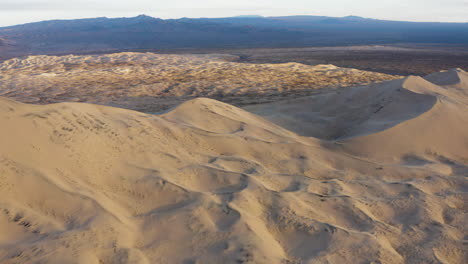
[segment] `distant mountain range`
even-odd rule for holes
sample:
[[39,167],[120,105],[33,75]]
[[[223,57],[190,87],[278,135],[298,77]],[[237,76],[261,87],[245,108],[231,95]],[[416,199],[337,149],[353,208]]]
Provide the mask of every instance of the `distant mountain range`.
[[56,54],[74,52],[88,52],[120,50],[171,49],[195,48],[276,47],[333,46],[402,43],[423,43],[468,44],[468,23],[429,23],[390,21],[371,19],[354,16],[340,17],[308,16],[267,17],[255,16],[245,16],[222,18],[187,18],[163,20],[144,15],[130,18],[99,18],[68,20],[55,20],[5,27],[0,28],[0,53],[13,52],[21,54]]

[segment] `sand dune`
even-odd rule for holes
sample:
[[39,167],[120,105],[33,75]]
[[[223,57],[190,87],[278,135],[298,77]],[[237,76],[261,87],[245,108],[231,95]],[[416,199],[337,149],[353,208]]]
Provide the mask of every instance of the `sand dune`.
[[461,69],[449,69],[451,70],[434,73],[426,76],[425,79],[438,85],[451,87],[455,87],[459,88],[466,87],[468,86],[468,73],[464,71]]
[[[315,96],[275,103],[246,107],[250,111],[262,115],[274,122],[305,136],[311,136],[335,141],[354,153],[372,157],[386,158],[392,160],[399,159],[402,155],[441,156],[467,162],[466,149],[468,145],[468,136],[466,132],[468,128],[468,85],[464,85],[463,80],[467,73],[461,70],[452,70],[444,72],[436,73],[424,78],[412,76],[401,79],[378,84],[325,93]],[[445,82],[444,86],[435,85]]]
[[[467,224],[468,152],[467,99],[461,91],[467,87],[441,87],[417,76],[378,85],[335,91],[286,103],[278,103],[247,109],[265,116],[259,116],[216,100],[201,98],[188,101],[162,115],[151,115],[118,108],[78,103],[64,103],[45,105],[27,105],[0,97],[0,263],[361,263],[463,263],[468,256],[466,248]],[[445,73],[433,78],[445,80]]]
[[315,96],[269,104],[265,104],[247,107],[251,111],[267,117],[273,121],[286,127],[304,136],[312,136],[327,139],[334,139],[357,136],[368,133],[374,133],[395,125],[403,121],[417,116],[429,110],[435,103],[435,98],[414,91],[420,89],[434,89],[435,85],[419,77],[408,77],[406,78],[380,84],[345,89],[337,91],[325,92]]
[[42,104],[62,102],[85,102],[117,106],[145,112],[157,112],[173,107],[190,98],[203,96],[241,105],[275,101],[289,97],[299,97],[315,93],[319,90],[360,85],[399,78],[397,76],[337,67],[330,65],[309,66],[297,63],[271,64],[252,64],[236,62],[237,56],[220,54],[202,55],[169,55],[149,53],[115,53],[117,54],[78,56],[33,56],[13,59],[0,63],[0,96],[5,96],[21,102]]

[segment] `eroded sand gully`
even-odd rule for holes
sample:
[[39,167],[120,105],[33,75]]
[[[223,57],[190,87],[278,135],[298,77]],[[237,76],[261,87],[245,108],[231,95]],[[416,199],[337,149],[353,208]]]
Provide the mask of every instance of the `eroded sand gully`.
[[[467,258],[468,126],[468,74],[455,69],[422,78],[410,77],[374,85],[340,89],[303,98],[246,107],[248,111],[213,99],[201,98],[190,100],[163,114],[155,115],[106,106],[78,103],[31,105],[0,97],[0,263],[332,263],[464,263]],[[2,75],[3,81],[21,77]]]

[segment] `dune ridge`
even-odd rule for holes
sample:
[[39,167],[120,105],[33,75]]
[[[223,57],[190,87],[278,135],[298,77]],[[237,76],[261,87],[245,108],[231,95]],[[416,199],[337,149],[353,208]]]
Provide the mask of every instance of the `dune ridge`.
[[468,73],[461,69],[457,68],[456,69],[452,69],[431,74],[425,76],[425,79],[434,83],[438,85],[444,86],[455,87],[459,88],[468,86]]
[[[334,141],[338,144],[344,145],[346,149],[356,154],[381,158],[398,159],[404,154],[411,153],[417,155],[441,155],[466,162],[466,147],[468,143],[468,137],[465,132],[468,128],[468,118],[466,114],[468,110],[468,86],[461,81],[467,73],[459,69],[437,73],[424,77],[410,76],[405,78],[367,86],[349,88],[342,91],[335,91],[315,96],[275,103],[246,107],[246,109],[263,116],[272,121],[299,134],[306,136],[311,136]],[[435,84],[450,83],[443,86]]]
[[[416,76],[373,86],[335,91],[275,105],[283,119],[295,118],[295,124],[272,119],[273,105],[249,107],[250,112],[212,99],[200,98],[188,101],[164,114],[153,115],[112,107],[78,103],[63,103],[31,106],[0,97],[0,263],[336,263],[462,263],[468,256],[466,249],[467,219],[466,206],[468,162],[465,94],[456,88],[440,87]],[[302,116],[292,116],[295,107],[302,107]],[[342,127],[330,125],[349,118]],[[362,113],[364,118],[352,119],[352,114]],[[323,103],[329,106],[316,116]],[[302,120],[305,129],[301,129],[298,120]],[[311,121],[320,129],[312,129]]]

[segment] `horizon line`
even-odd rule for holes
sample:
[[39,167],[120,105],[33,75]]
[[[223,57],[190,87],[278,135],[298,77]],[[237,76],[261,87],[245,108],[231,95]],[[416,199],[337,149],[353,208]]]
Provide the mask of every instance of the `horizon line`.
[[164,20],[196,19],[210,19],[233,18],[270,18],[293,17],[313,17],[336,18],[360,18],[366,20],[373,20],[395,22],[420,23],[436,23],[459,24],[467,24],[468,21],[464,22],[458,22],[436,21],[420,21],[398,20],[384,19],[364,17],[356,15],[336,16],[314,15],[307,14],[289,15],[265,16],[261,15],[251,14],[229,16],[197,17],[186,17],[164,18],[143,14],[132,16],[100,16],[94,17],[72,18],[57,18],[41,20],[36,21],[17,24],[7,25],[0,25],[0,28],[18,26],[37,23],[52,21],[69,21],[76,20],[103,19],[128,19],[142,17],[147,17],[155,19]]

